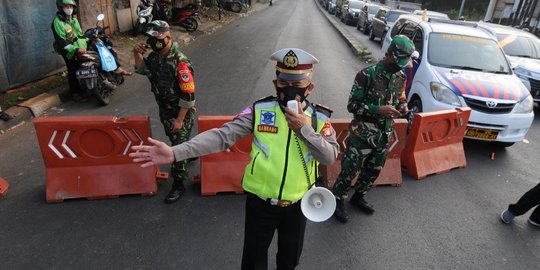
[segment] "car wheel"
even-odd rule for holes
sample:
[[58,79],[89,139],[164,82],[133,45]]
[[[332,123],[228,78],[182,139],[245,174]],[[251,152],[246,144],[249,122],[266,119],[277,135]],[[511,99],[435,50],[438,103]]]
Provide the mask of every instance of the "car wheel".
[[498,142],[497,141],[493,142],[494,145],[498,147],[505,147],[503,148],[509,147],[515,144],[515,142]]
[[414,113],[418,113],[423,111],[422,107],[422,103],[420,99],[421,98],[415,97],[409,102],[408,103],[408,109]]
[[375,37],[373,28],[372,26],[369,32],[369,39],[373,41]]

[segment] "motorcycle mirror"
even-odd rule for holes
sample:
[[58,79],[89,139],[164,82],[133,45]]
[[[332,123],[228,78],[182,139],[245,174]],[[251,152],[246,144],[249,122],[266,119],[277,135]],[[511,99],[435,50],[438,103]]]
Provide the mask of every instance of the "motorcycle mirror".
[[100,21],[104,20],[105,16],[104,14],[100,14],[97,16],[97,20]]

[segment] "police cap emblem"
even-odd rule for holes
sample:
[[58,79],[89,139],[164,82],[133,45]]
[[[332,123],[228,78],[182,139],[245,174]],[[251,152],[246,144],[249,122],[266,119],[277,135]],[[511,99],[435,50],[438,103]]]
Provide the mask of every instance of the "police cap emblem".
[[286,67],[291,68],[295,68],[297,67],[299,63],[297,55],[293,52],[295,51],[290,50],[284,57],[282,61]]

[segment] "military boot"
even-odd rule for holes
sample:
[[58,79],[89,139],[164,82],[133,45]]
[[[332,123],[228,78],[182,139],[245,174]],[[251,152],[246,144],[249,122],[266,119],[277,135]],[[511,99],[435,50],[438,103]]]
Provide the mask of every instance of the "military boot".
[[346,223],[349,219],[349,215],[347,213],[344,206],[344,200],[342,199],[336,199],[336,208],[334,213],[334,217],[339,221],[342,223]]
[[173,203],[177,201],[185,191],[185,188],[182,181],[178,180],[174,180],[171,189],[165,199],[165,203]]
[[364,199],[364,195],[356,191],[352,197],[351,196],[350,203],[355,206],[362,211],[368,214],[373,214],[375,210],[374,210],[373,206],[366,201]]

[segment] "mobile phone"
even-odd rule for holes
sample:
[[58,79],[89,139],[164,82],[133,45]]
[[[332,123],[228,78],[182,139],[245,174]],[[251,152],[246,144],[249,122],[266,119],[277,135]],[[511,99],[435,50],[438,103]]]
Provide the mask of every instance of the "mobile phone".
[[296,113],[298,113],[298,102],[295,100],[289,100],[287,103],[287,107]]

